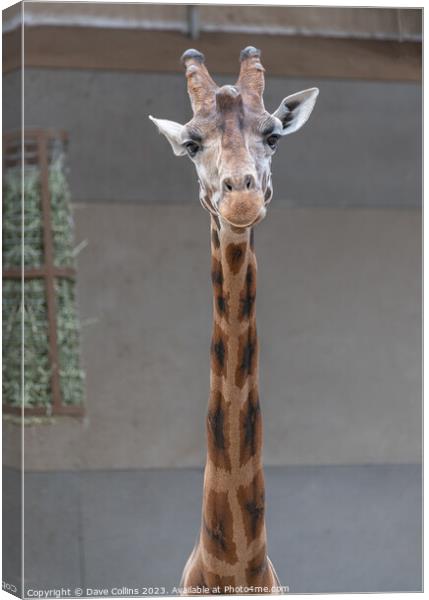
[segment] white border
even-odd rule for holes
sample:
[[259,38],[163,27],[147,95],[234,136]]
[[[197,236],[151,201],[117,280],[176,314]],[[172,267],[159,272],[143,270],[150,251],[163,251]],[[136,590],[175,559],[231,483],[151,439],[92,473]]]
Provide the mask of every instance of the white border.
[[[389,2],[373,1],[369,7],[367,3],[358,0],[349,4],[339,4],[334,1],[325,0],[313,6],[345,7],[386,8],[423,8],[423,4],[417,4],[413,2],[393,0]],[[388,598],[392,600],[414,600],[416,594],[406,593],[392,593],[380,594],[376,593],[369,596],[375,600]],[[22,447],[22,552],[24,552],[24,434],[24,429],[21,425]],[[198,4],[245,5],[260,5],[266,3],[253,0],[229,2],[214,0],[210,1],[204,0]],[[329,598],[333,596],[337,600],[352,600],[356,597],[363,594],[317,594],[318,599]],[[21,71],[22,85],[22,96],[21,100],[22,118],[24,123],[24,67]],[[2,10],[17,3],[10,0],[0,0]],[[184,4],[175,0],[161,0],[155,4]],[[287,4],[287,6],[309,6],[305,1],[295,0],[294,4]],[[422,270],[423,282],[427,281],[426,265],[423,261]],[[10,599],[14,597],[1,590],[0,598]],[[426,211],[423,210],[423,231],[427,221]],[[129,0],[127,4],[138,3],[147,3],[140,0]],[[22,62],[24,58],[24,41],[22,28]],[[268,4],[279,6],[286,4],[272,1]],[[118,0],[104,0],[104,3],[118,3]],[[424,43],[424,65],[427,64],[426,57],[426,48]],[[427,366],[427,359],[423,354],[423,368]],[[22,581],[24,582],[24,563],[22,559]],[[313,597],[307,594],[303,594],[299,596],[304,599]],[[424,155],[423,167],[426,167],[426,156]],[[234,596],[234,598],[248,598],[243,596]],[[424,122],[424,133],[426,133],[426,122]],[[424,11],[424,24],[426,24],[426,16]],[[426,481],[424,481],[424,490],[426,493]],[[426,559],[424,555],[424,568],[426,565]],[[426,422],[426,412],[423,420]],[[75,0],[62,0],[64,2]],[[100,0],[92,0],[93,3]],[[24,14],[24,5],[22,10]]]

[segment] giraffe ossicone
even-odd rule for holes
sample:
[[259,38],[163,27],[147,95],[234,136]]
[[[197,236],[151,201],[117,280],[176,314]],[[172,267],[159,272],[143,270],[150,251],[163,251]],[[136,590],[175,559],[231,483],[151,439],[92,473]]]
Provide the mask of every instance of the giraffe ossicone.
[[265,495],[262,456],[262,422],[258,388],[258,349],[255,308],[257,267],[253,241],[253,227],[264,218],[272,196],[271,161],[281,138],[300,129],[309,118],[319,94],[316,87],[285,97],[272,115],[264,109],[263,96],[265,82],[260,50],[250,46],[241,51],[239,76],[235,85],[217,86],[206,68],[204,55],[196,49],[189,49],[182,55],[193,116],[186,124],[149,117],[169,142],[176,156],[189,156],[196,168],[200,187],[200,203],[211,214],[211,236],[213,303],[213,330],[211,348],[210,394],[206,424],[207,442],[207,458],[204,474],[203,501],[200,534],[183,572],[181,587],[183,594],[210,593],[274,593],[280,591],[278,578],[268,557],[265,521]]

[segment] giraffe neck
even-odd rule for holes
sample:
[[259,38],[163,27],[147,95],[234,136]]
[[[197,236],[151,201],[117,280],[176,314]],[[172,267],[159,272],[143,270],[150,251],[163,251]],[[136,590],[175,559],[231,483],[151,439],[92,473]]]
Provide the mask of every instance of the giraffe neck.
[[235,583],[256,583],[258,574],[266,569],[266,542],[264,512],[264,484],[261,455],[262,449],[262,427],[258,395],[258,353],[255,311],[256,279],[256,260],[253,248],[253,232],[248,229],[236,234],[231,229],[219,228],[216,220],[212,218],[211,231],[213,301],[213,333],[211,347],[211,364],[210,395],[207,419],[207,457],[204,481],[201,541],[204,563],[213,575]]

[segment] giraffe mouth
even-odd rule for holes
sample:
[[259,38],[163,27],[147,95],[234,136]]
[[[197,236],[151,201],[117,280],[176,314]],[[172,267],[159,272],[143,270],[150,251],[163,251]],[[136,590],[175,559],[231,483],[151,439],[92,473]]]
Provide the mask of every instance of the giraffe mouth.
[[248,192],[231,192],[223,196],[219,204],[218,209],[220,217],[233,226],[240,228],[244,228],[252,226],[261,221],[265,217],[266,211],[263,193],[256,191],[250,191]]
[[259,223],[265,218],[266,214],[266,208],[264,207],[263,206],[259,214],[253,221],[246,223],[238,223],[230,220],[226,218],[220,213],[219,214],[223,220],[233,227],[240,229],[244,229],[255,226]]

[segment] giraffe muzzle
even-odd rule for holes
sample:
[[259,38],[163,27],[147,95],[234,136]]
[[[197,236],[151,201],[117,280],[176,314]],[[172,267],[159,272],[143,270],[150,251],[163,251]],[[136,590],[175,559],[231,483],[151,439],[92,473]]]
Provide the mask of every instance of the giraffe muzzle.
[[264,196],[260,190],[244,190],[242,191],[229,191],[223,194],[218,206],[219,215],[234,227],[248,227],[260,221],[265,215],[265,210]]

